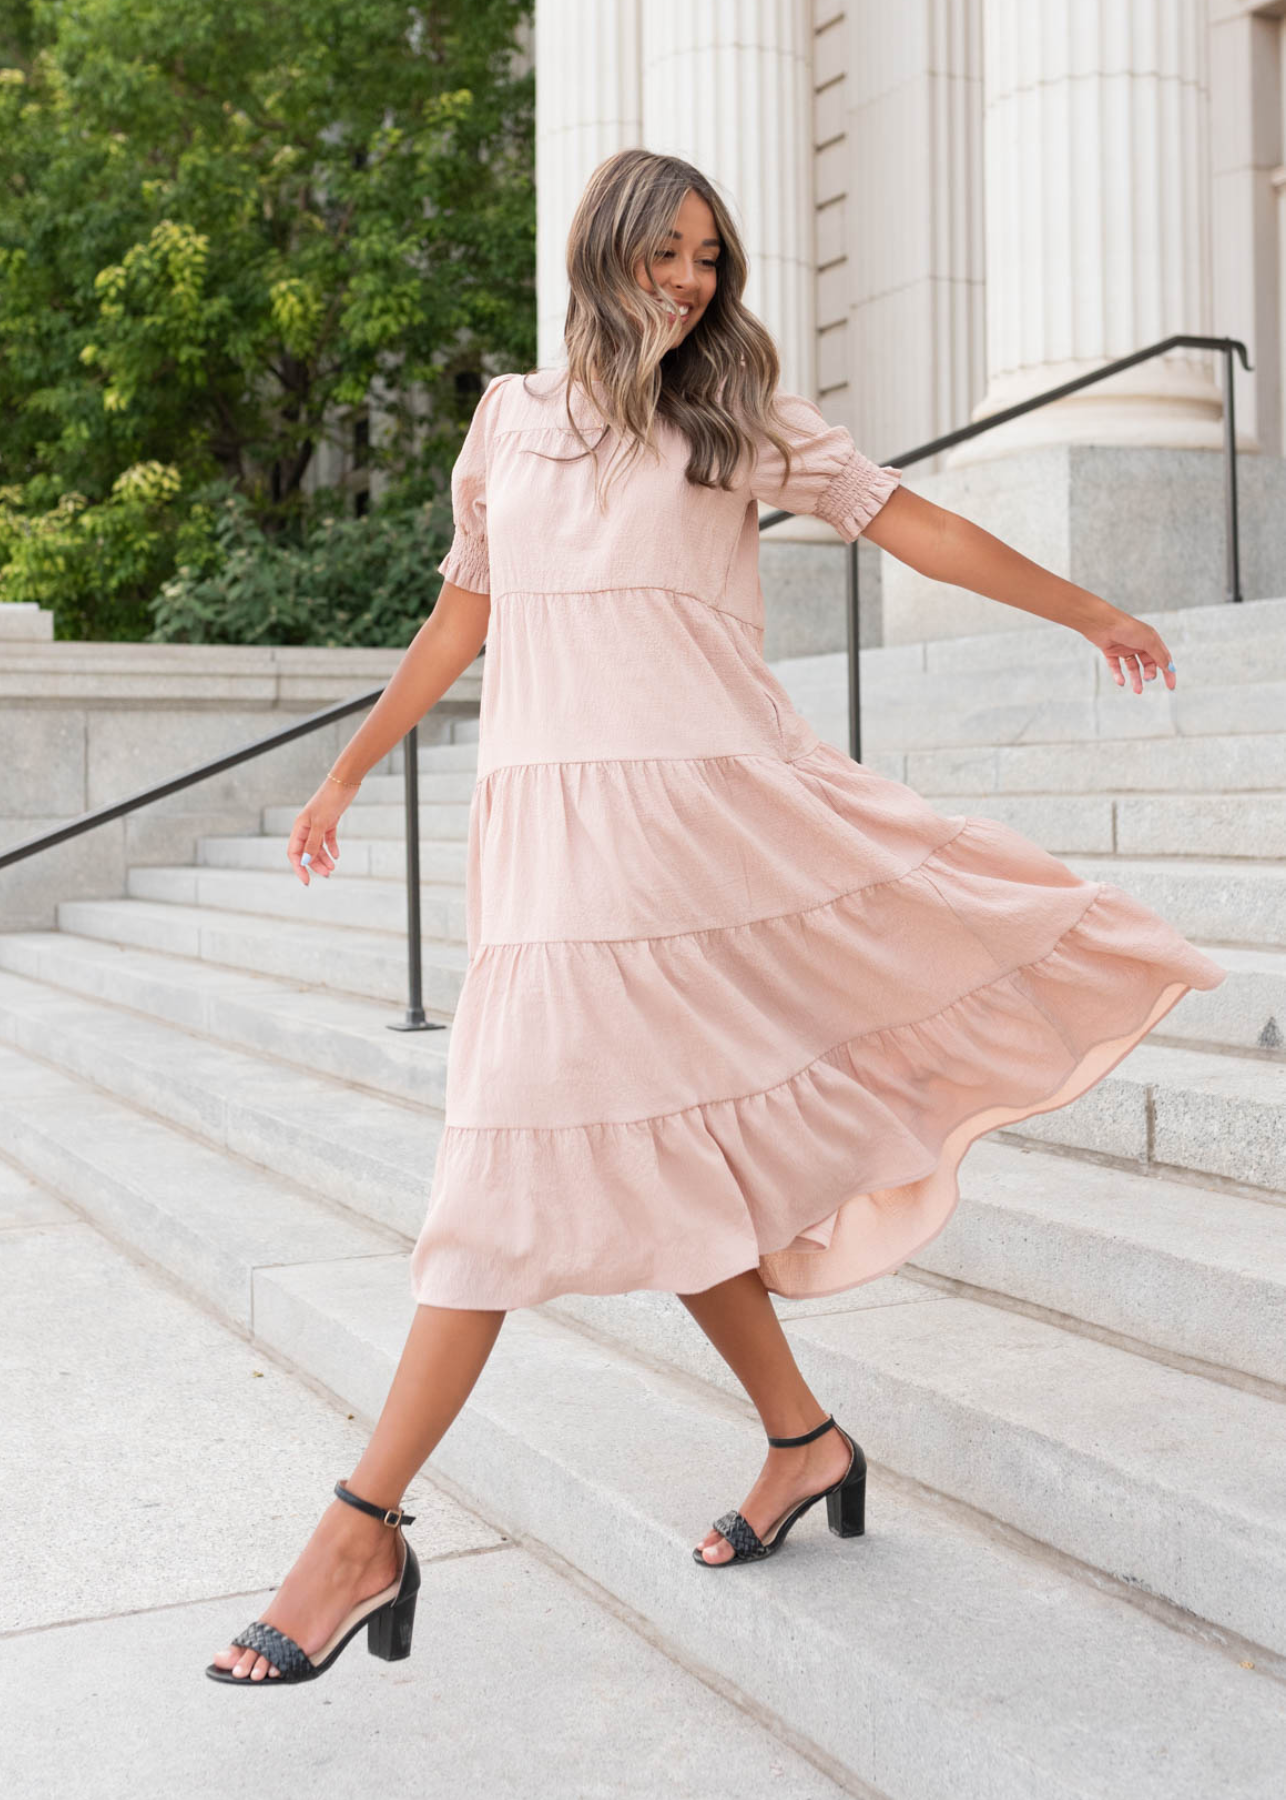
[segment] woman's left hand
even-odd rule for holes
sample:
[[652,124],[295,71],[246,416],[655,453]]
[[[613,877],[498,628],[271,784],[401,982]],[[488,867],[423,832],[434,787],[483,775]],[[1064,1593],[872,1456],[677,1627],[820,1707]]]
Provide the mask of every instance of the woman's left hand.
[[1144,679],[1153,679],[1160,670],[1168,688],[1173,690],[1177,682],[1171,653],[1160,635],[1152,626],[1105,602],[1106,611],[1093,624],[1079,628],[1082,635],[1103,652],[1117,685],[1125,685],[1127,674],[1135,694],[1141,693]]

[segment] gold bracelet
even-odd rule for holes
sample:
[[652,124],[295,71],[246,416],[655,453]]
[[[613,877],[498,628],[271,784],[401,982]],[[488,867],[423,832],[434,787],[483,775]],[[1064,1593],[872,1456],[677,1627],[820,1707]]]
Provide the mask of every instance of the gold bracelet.
[[342,781],[338,778],[328,773],[326,779],[336,782],[337,785],[354,788],[359,788],[362,781],[351,783]]

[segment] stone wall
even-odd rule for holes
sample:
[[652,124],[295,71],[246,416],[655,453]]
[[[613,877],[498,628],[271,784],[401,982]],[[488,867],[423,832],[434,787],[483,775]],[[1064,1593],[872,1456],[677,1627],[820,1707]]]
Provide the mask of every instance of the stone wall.
[[[3,629],[20,609],[0,606],[0,850],[216,757],[348,697],[383,686],[400,661],[398,650],[245,647],[56,642]],[[53,928],[59,899],[122,896],[128,865],[190,862],[201,835],[256,832],[264,804],[304,803],[365,717],[362,711],[0,870],[0,930]],[[422,742],[450,740],[457,722],[478,717],[482,660],[459,678],[420,724]],[[392,772],[392,757],[372,772]]]

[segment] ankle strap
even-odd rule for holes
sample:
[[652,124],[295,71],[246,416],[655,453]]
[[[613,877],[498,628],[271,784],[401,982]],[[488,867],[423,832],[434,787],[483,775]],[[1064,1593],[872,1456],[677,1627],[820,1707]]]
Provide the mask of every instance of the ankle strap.
[[336,1482],[334,1491],[337,1496],[356,1508],[392,1527],[414,1524],[414,1516],[406,1513],[401,1507],[386,1509],[380,1507],[353,1494],[341,1480]]
[[769,1436],[767,1440],[770,1445],[776,1447],[791,1447],[805,1444],[815,1439],[836,1424],[832,1414],[821,1424],[808,1432],[792,1437],[779,1437]]

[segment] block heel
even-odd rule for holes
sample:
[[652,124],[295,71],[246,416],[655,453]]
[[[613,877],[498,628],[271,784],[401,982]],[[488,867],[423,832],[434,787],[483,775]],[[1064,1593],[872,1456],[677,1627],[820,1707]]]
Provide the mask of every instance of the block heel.
[[403,1660],[410,1655],[418,1590],[411,1592],[408,1597],[394,1602],[371,1616],[368,1623],[368,1649],[371,1654],[389,1662]]
[[421,1582],[418,1557],[400,1528],[415,1521],[399,1507],[383,1508],[356,1496],[339,1480],[334,1489],[336,1496],[396,1531],[402,1550],[398,1577],[384,1589],[354,1606],[314,1657],[309,1655],[293,1638],[262,1620],[253,1621],[230,1643],[262,1654],[280,1673],[255,1680],[248,1675],[240,1677],[212,1662],[205,1671],[209,1678],[227,1684],[263,1689],[314,1680],[328,1669],[365,1624],[369,1653],[388,1661],[400,1661],[410,1654],[416,1603]]
[[829,1530],[838,1537],[864,1536],[864,1519],[866,1476],[865,1460],[860,1449],[856,1449],[853,1468],[838,1488],[830,1491],[826,1497]]
[[780,1549],[793,1523],[820,1499],[826,1498],[830,1531],[843,1537],[864,1535],[864,1510],[866,1475],[866,1460],[860,1445],[829,1416],[819,1427],[795,1437],[767,1437],[773,1447],[792,1447],[806,1444],[833,1428],[850,1444],[851,1452],[848,1469],[832,1486],[805,1497],[774,1522],[762,1538],[738,1510],[729,1511],[714,1521],[714,1526],[731,1544],[735,1555],[715,1564],[707,1561],[699,1546],[692,1548],[692,1558],[706,1568],[723,1568],[739,1562],[759,1561]]

